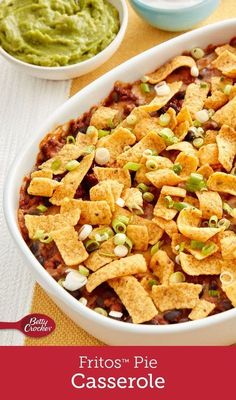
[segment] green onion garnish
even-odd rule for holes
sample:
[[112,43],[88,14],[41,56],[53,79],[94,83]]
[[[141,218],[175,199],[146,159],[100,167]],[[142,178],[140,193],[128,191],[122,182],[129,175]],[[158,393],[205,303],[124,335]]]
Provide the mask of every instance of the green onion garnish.
[[148,186],[143,183],[139,183],[141,184],[138,184],[137,188],[143,193],[148,192],[149,188]]
[[42,204],[41,203],[38,207],[37,205],[37,210],[38,210],[42,213],[46,212],[48,208]]
[[128,246],[128,248],[131,252],[133,245],[133,244],[131,240],[127,237],[126,238],[125,244],[127,248]]
[[200,137],[196,138],[193,140],[193,146],[196,148],[200,148],[204,143],[204,139]]
[[90,272],[88,268],[87,268],[82,265],[80,265],[78,271],[79,269],[79,272],[83,275],[87,277],[88,276]]
[[164,127],[168,125],[170,122],[171,118],[169,114],[167,113],[160,115],[159,120],[159,124]]
[[147,202],[152,202],[154,199],[154,195],[150,192],[145,192],[143,195],[143,199]]
[[124,245],[126,241],[127,237],[124,233],[117,233],[114,237],[114,244],[117,245]]
[[76,160],[72,160],[68,162],[65,167],[67,169],[65,170],[72,171],[78,167],[80,163]]
[[67,144],[75,144],[76,142],[75,138],[74,137],[70,135],[71,136],[67,136],[66,141]]
[[159,285],[158,284],[157,280],[153,279],[152,279],[148,281],[148,285],[151,287],[155,285]]
[[95,309],[94,307],[94,311],[97,313],[106,317],[108,316],[108,314],[106,310],[100,307],[96,307]]
[[118,233],[125,233],[126,231],[126,225],[122,222],[118,220],[120,219],[114,219],[112,222],[112,226],[115,232]]
[[100,245],[99,242],[95,241],[97,240],[90,239],[85,242],[85,247],[86,249],[89,253],[94,251],[98,249],[99,249]]
[[222,227],[226,229],[227,229],[229,228],[231,224],[229,220],[225,218],[222,218],[218,223],[218,227],[222,228],[220,227]]
[[208,227],[215,228],[216,228],[218,224],[218,217],[215,215],[214,215],[210,217],[208,225],[210,226]]
[[186,279],[184,274],[182,272],[178,271],[176,272],[175,272],[171,274],[169,279],[169,283],[180,283],[185,282]]
[[95,146],[91,145],[92,146],[87,146],[83,149],[83,153],[86,154],[91,154],[94,150],[95,152]]
[[191,207],[191,205],[187,203],[183,202],[174,202],[173,207],[175,209],[178,211],[180,211],[185,208],[190,207]]
[[148,170],[156,170],[158,168],[158,164],[155,159],[150,159],[146,161],[146,166]]
[[208,291],[209,295],[209,296],[214,297],[219,297],[219,291],[217,290],[210,290]]
[[150,91],[150,86],[146,83],[141,83],[140,86],[141,91],[144,93],[149,93]]
[[207,84],[202,82],[200,85],[200,88],[207,88]]
[[60,168],[61,164],[61,160],[60,159],[56,159],[52,162],[51,167],[51,169],[54,170],[58,170]]
[[202,58],[202,56],[203,58],[205,54],[204,50],[198,47],[194,48],[191,51],[191,53],[192,57],[196,59],[197,60]]
[[227,84],[224,88],[223,92],[224,92],[225,95],[230,95],[231,91],[233,86],[229,84]]
[[197,128],[200,127],[201,127],[201,123],[197,120],[196,119],[193,123],[193,126]]
[[230,216],[232,214],[233,208],[230,207],[227,203],[223,203],[223,210],[229,214]]
[[174,164],[172,168],[174,172],[178,175],[180,174],[183,168],[181,164],[179,163],[175,163],[177,164]]
[[179,249],[178,250],[179,252],[183,252],[185,248],[185,242],[181,242],[179,245]]
[[189,177],[186,182],[186,190],[190,192],[192,192],[201,191],[201,190],[206,188],[207,186],[205,181],[202,175],[197,173],[191,173]]
[[117,218],[118,220],[126,225],[130,224],[129,223],[129,218],[127,216],[123,215],[118,215]]
[[46,234],[42,237],[38,239],[41,240],[39,241],[45,244],[48,244],[52,242],[53,240],[53,239],[50,235]]
[[138,171],[140,169],[141,165],[142,164],[131,162],[127,162],[124,166],[123,168],[126,169],[133,171]]
[[174,204],[174,201],[173,201],[171,196],[167,195],[169,196],[165,196],[164,198],[164,202],[167,208],[173,208]]
[[171,145],[178,142],[178,138],[175,136],[173,131],[169,128],[165,128],[158,132],[159,136],[161,136],[164,140],[167,145]]
[[43,231],[45,230],[37,230],[34,235],[33,238],[34,240],[38,240],[43,243],[47,244],[53,241],[52,237],[48,234]]
[[214,252],[214,251],[216,247],[216,245],[215,244],[211,242],[212,243],[207,244],[202,247],[201,252],[204,256],[207,256]]
[[162,241],[158,241],[155,245],[153,245],[150,252],[152,256],[158,251],[163,243]]
[[206,243],[195,240],[191,240],[190,244],[190,248],[193,250],[202,250],[202,248],[206,245],[204,244]]
[[103,137],[107,136],[111,133],[109,132],[111,131],[105,130],[100,129],[99,131],[98,129],[98,137],[99,139]]
[[[111,118],[110,118],[107,123],[107,126],[112,129],[113,127],[114,129],[114,123],[113,118],[115,117]],[[99,130],[98,133],[99,135]]]

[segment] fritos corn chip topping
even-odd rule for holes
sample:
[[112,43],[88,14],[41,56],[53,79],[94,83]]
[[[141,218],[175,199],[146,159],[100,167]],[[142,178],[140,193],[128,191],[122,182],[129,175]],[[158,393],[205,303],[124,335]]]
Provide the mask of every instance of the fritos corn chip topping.
[[205,51],[201,51],[202,57],[193,58],[194,51],[177,56],[139,80],[133,83],[116,82],[110,95],[99,105],[77,119],[57,128],[43,139],[34,168],[24,180],[21,188],[18,216],[22,235],[33,254],[53,278],[80,302],[105,317],[136,324],[149,323],[155,325],[181,323],[204,318],[236,307],[236,81],[236,48],[229,43],[215,48],[211,46]]

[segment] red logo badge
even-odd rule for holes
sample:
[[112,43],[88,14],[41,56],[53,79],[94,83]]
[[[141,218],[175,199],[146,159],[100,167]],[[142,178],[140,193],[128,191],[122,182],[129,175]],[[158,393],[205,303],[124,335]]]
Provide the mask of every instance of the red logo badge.
[[35,338],[46,336],[53,332],[56,326],[56,325],[53,319],[52,319],[46,315],[42,314],[29,314],[20,320],[16,322],[0,322],[0,329],[15,329],[19,330],[24,334],[27,336]]

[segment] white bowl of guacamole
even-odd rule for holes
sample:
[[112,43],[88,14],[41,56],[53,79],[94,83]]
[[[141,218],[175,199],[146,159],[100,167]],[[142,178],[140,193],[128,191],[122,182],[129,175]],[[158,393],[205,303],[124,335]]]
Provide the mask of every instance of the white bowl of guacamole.
[[0,53],[10,62],[25,72],[39,78],[56,80],[69,79],[80,76],[95,69],[108,60],[118,48],[123,39],[128,24],[128,12],[125,0],[19,0],[3,0],[0,4]]

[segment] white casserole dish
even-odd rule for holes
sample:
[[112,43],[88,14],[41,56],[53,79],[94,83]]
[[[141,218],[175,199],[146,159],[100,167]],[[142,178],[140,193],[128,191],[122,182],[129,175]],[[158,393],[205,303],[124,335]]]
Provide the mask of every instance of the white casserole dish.
[[33,140],[17,158],[11,167],[5,184],[4,197],[4,210],[9,229],[27,264],[38,282],[53,300],[62,310],[67,315],[76,323],[95,337],[110,345],[228,345],[236,342],[236,308],[202,320],[173,325],[160,326],[148,325],[137,325],[116,321],[102,316],[87,308],[82,305],[59,285],[55,281],[38,262],[25,243],[18,228],[17,219],[17,212],[19,196],[19,191],[23,177],[29,173],[35,162],[40,140],[51,130],[60,124],[78,116],[95,104],[99,103],[110,92],[115,81],[120,80],[130,82],[138,79],[146,73],[155,69],[172,57],[196,46],[205,47],[209,44],[219,44],[229,41],[236,33],[236,19],[224,21],[190,32],[164,43],[145,52],[117,67],[82,90],[63,105],[38,129]]

